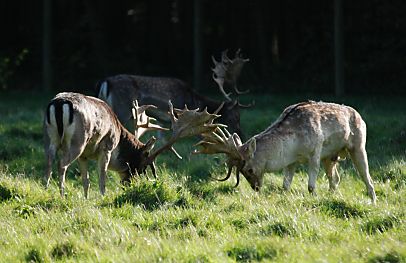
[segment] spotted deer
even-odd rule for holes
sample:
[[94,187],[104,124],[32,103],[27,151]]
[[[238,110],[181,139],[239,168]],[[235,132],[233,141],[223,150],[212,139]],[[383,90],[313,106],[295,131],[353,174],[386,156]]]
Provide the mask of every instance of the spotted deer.
[[231,131],[243,136],[240,126],[240,108],[248,107],[252,105],[243,105],[236,99],[231,99],[231,93],[224,92],[224,85],[233,87],[236,95],[244,93],[237,89],[237,81],[244,64],[250,60],[242,57],[238,49],[234,58],[230,59],[227,55],[227,50],[222,53],[221,61],[217,61],[212,57],[214,62],[213,77],[225,99],[224,101],[218,101],[199,94],[192,89],[184,82],[175,78],[152,77],[133,75],[120,75],[112,76],[100,81],[96,85],[97,94],[99,98],[107,102],[112,108],[122,123],[127,123],[131,118],[131,106],[133,100],[138,100],[140,105],[149,104],[157,105],[156,109],[148,111],[149,114],[161,121],[168,121],[168,101],[171,100],[174,106],[178,108],[182,107],[186,105],[190,108],[208,108],[209,113],[215,111],[220,105],[224,104],[219,113],[221,116],[218,121],[227,125]]
[[337,169],[337,162],[349,155],[353,162],[356,169],[366,185],[368,194],[374,204],[377,201],[369,171],[367,155],[365,147],[366,143],[366,125],[358,112],[351,107],[330,103],[308,101],[296,104],[286,108],[277,120],[264,131],[254,136],[243,144],[239,136],[235,133],[231,135],[226,129],[223,130],[219,128],[213,132],[203,135],[203,140],[197,144],[201,148],[196,153],[210,154],[223,153],[227,155],[228,172],[226,177],[219,181],[224,181],[230,178],[233,167],[236,167],[237,187],[239,183],[239,177],[240,171],[254,190],[259,191],[263,183],[264,172],[272,172],[284,169],[284,175],[283,188],[289,190],[298,163],[307,162],[308,166],[308,189],[310,193],[314,193],[316,188],[316,180],[321,162],[328,177],[330,190],[334,191],[337,187],[340,179]]
[[165,128],[152,124],[150,119],[145,113],[145,109],[153,107],[149,105],[139,106],[135,104],[133,108],[136,131],[136,135],[129,132],[120,122],[109,106],[102,100],[76,93],[58,93],[47,106],[44,121],[44,128],[46,163],[46,172],[45,179],[46,187],[49,186],[52,170],[52,164],[58,152],[59,158],[58,167],[60,194],[64,196],[64,186],[66,170],[73,161],[77,159],[84,189],[84,194],[87,199],[89,187],[88,160],[96,160],[98,164],[99,182],[100,193],[104,195],[107,168],[118,172],[123,183],[129,181],[132,176],[145,173],[147,166],[151,168],[153,174],[156,178],[154,161],[159,154],[168,149],[180,138],[197,135],[215,129],[218,125],[212,124],[213,119],[218,118],[217,114],[209,114],[206,110],[202,112],[186,109],[182,110],[174,109],[173,105],[169,102],[170,115],[172,134],[168,142],[156,150],[152,151],[156,140],[153,136],[144,144],[138,139],[141,134],[148,130],[165,130]]

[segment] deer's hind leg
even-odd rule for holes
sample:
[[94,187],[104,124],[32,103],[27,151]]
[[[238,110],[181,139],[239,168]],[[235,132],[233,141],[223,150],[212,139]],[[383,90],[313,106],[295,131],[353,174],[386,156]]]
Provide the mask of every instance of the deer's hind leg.
[[111,151],[107,150],[103,150],[105,151],[100,151],[98,161],[99,182],[99,186],[100,192],[103,196],[105,193],[105,185],[107,173],[108,165],[110,161],[111,155]]
[[354,149],[350,151],[350,155],[356,169],[363,180],[366,186],[368,193],[368,194],[371,199],[373,203],[376,203],[376,196],[370,175],[369,171],[367,155],[365,148],[366,147],[360,147],[358,148],[354,148]]
[[85,148],[85,143],[82,143],[72,140],[70,144],[66,143],[62,146],[61,152],[62,152],[58,165],[59,177],[59,181],[60,193],[63,198],[65,193],[65,188],[64,183],[65,185],[65,179],[66,171],[70,164],[78,158],[83,152]]
[[88,160],[85,158],[83,158],[79,157],[78,160],[79,167],[82,180],[82,182],[84,190],[84,194],[85,198],[88,198],[89,186],[90,186],[88,168]]
[[322,163],[326,173],[327,177],[329,181],[329,188],[332,192],[336,190],[338,185],[340,181],[340,179],[337,168],[338,162],[330,159],[331,158],[327,158],[327,159],[322,160]]
[[48,189],[50,182],[50,180],[52,176],[52,165],[54,160],[56,156],[56,147],[53,145],[48,145],[50,146],[46,147],[46,169],[44,181],[46,189],[47,187]]

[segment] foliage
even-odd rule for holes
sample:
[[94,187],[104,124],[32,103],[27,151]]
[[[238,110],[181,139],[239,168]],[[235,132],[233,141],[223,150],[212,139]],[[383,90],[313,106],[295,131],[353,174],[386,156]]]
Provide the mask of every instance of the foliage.
[[8,87],[8,83],[11,77],[15,74],[16,68],[20,66],[23,61],[28,53],[28,49],[25,48],[21,50],[21,51],[16,57],[13,61],[10,57],[0,57],[0,88],[5,89],[9,88]]
[[[0,93],[0,147],[3,153],[0,164],[0,258],[5,262],[52,262],[56,261],[85,262],[270,262],[404,262],[406,258],[405,241],[406,234],[405,179],[406,164],[404,143],[396,140],[404,129],[404,117],[405,107],[400,98],[345,98],[341,101],[358,109],[368,124],[368,148],[370,168],[378,198],[376,206],[371,205],[363,183],[349,162],[342,162],[339,167],[341,182],[336,193],[329,193],[327,180],[321,172],[317,182],[318,196],[313,196],[307,193],[307,175],[304,169],[298,170],[289,193],[281,189],[283,179],[280,173],[266,174],[263,192],[253,192],[244,178],[237,189],[232,188],[236,181],[220,182],[209,179],[224,177],[226,167],[209,156],[188,156],[193,142],[187,141],[176,146],[185,160],[177,160],[167,153],[157,159],[157,181],[141,178],[122,188],[117,174],[109,171],[106,196],[102,197],[97,188],[97,173],[94,165],[90,167],[91,186],[89,200],[84,199],[82,186],[73,164],[68,170],[66,197],[60,198],[55,175],[48,190],[43,187],[44,159],[42,145],[42,114],[51,94],[7,92]],[[256,107],[242,113],[243,130],[250,136],[262,130],[274,120],[285,106],[298,101],[298,97],[277,95],[272,97],[252,97],[258,102]],[[314,95],[311,99],[334,100]]]

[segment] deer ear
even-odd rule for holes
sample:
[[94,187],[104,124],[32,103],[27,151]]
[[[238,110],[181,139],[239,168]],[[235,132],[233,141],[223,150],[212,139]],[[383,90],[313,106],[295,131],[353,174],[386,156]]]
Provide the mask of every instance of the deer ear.
[[251,141],[248,142],[248,146],[247,153],[250,158],[253,158],[256,150],[256,141],[255,137],[249,140]]

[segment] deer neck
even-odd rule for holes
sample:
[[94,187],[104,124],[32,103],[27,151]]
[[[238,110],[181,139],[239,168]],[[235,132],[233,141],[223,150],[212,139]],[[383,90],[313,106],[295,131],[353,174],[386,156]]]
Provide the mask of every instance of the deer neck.
[[213,112],[220,106],[222,102],[215,100],[209,98],[199,94],[195,93],[193,95],[194,107],[202,110],[207,107],[207,108],[209,112]]
[[136,137],[123,127],[121,127],[121,131],[119,144],[112,153],[111,160],[109,165],[111,169],[116,171],[120,173],[121,180],[128,181],[132,173],[134,173],[134,168],[138,168],[137,166],[141,163],[143,143],[139,141]]
[[296,136],[289,135],[289,136],[283,134],[279,131],[275,130],[271,130],[266,133],[263,133],[256,136],[256,150],[254,158],[258,165],[264,167],[265,172],[271,172],[278,171],[283,168],[293,163],[297,160],[296,151],[298,146]]

